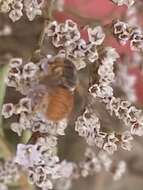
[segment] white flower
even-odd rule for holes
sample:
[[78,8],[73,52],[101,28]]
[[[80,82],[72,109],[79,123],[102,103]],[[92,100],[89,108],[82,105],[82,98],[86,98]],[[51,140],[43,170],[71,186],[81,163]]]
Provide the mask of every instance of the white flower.
[[138,124],[133,124],[131,127],[131,133],[132,135],[143,136],[143,125],[141,125],[137,123]]
[[73,21],[69,19],[68,18],[65,22],[65,27],[70,30],[73,31],[78,29],[77,26],[77,24]]
[[47,169],[47,168],[43,166],[43,167],[39,165],[40,166],[35,166],[34,168],[30,168],[28,171],[29,182],[32,184],[34,184],[39,187],[43,189],[42,190],[52,189],[53,187],[52,181],[46,177],[49,177],[48,174],[51,174],[52,168],[48,168],[48,172]]
[[24,5],[26,14],[29,20],[31,21],[37,16],[42,14],[42,7],[44,3],[44,0],[39,0],[41,1],[35,0],[24,0]]
[[110,142],[115,143],[119,141],[117,137],[116,137],[114,132],[113,132],[109,134],[107,140],[108,138],[108,142]]
[[126,131],[122,133],[121,139],[123,142],[127,142],[133,140],[133,138],[130,132],[131,131]]
[[75,131],[77,131],[79,135],[80,136],[84,137],[89,145],[93,145],[97,143],[97,139],[96,138],[99,132],[100,128],[100,123],[99,119],[96,115],[96,114],[91,112],[87,109],[86,109],[82,116],[79,116],[76,121],[75,126]]
[[130,151],[132,149],[132,145],[130,141],[125,141],[121,142],[121,147],[125,150]]
[[143,49],[143,34],[141,30],[139,29],[141,28],[137,28],[137,29],[133,31],[133,34],[130,42],[130,46],[133,51],[139,51]]
[[10,58],[10,63],[9,63],[11,68],[16,68],[21,66],[23,61],[22,58],[12,58],[11,60]]
[[22,112],[30,113],[32,109],[31,104],[31,99],[30,99],[27,97],[20,99],[19,103],[16,108],[16,114],[20,114]]
[[100,98],[106,98],[114,96],[113,95],[113,91],[112,87],[111,87],[107,85],[101,86],[103,85],[99,86],[96,84],[95,84],[89,88],[89,91],[91,95],[95,98],[97,97]]
[[51,21],[45,29],[45,33],[49,36],[53,36],[57,33],[59,32],[59,26],[57,22],[58,21],[53,21],[52,23]]
[[127,29],[127,24],[126,23],[119,20],[114,24],[114,34],[117,35],[121,34],[123,32]]
[[134,0],[111,0],[119,6],[121,6],[125,4],[126,5],[129,7],[133,5],[134,4]]
[[97,59],[98,61],[99,55],[97,49],[97,48],[96,44],[92,43],[88,43],[90,44],[87,44],[87,46],[86,50],[85,55],[90,62],[92,63],[96,61]]
[[93,84],[95,85],[92,85],[89,89],[90,94],[95,98],[97,97],[99,92],[100,92],[100,89],[98,85],[97,84]]
[[107,64],[106,63],[113,65],[113,61],[114,62],[120,57],[118,53],[115,48],[110,47],[106,47],[105,50],[106,55],[103,60],[103,63]]
[[22,11],[18,9],[14,9],[16,10],[12,10],[9,14],[9,16],[13,22],[15,22],[19,20],[23,15]]
[[65,130],[67,126],[67,121],[68,120],[64,119],[60,121],[59,122],[57,126],[57,134],[61,135],[65,135]]
[[81,59],[78,59],[74,61],[73,59],[73,62],[77,70],[80,70],[86,67],[86,62],[85,61]]
[[26,79],[27,78],[31,78],[35,75],[38,70],[39,69],[37,65],[32,62],[28,62],[30,63],[25,64],[23,68],[23,73],[22,73],[24,78]]
[[6,118],[7,118],[11,117],[14,113],[15,112],[15,108],[13,104],[11,103],[6,103],[8,104],[4,104],[2,108],[2,115]]
[[101,91],[97,91],[97,97],[102,98],[106,98],[114,96],[113,95],[113,91],[112,87],[108,86],[104,85],[106,86],[99,86],[100,90]]
[[12,128],[10,129],[19,135],[17,136],[21,136],[22,132],[22,128],[21,128],[19,123],[12,123],[10,128]]
[[126,150],[130,151],[132,147],[131,142],[133,139],[132,135],[131,135],[130,131],[126,131],[122,133],[121,138],[121,147],[125,150]]
[[102,148],[104,143],[105,138],[107,134],[102,132],[99,132],[95,138],[94,143],[95,143],[97,147]]
[[105,38],[105,35],[101,26],[97,26],[95,27],[92,29],[93,28],[88,28],[88,32],[89,40],[90,42],[96,45],[101,45],[103,42]]
[[109,153],[109,154],[113,154],[116,150],[117,152],[117,145],[115,143],[111,142],[106,142],[103,147],[103,149]]
[[0,2],[1,4],[0,8],[1,12],[5,13],[9,12],[11,8],[10,9],[10,4],[13,3],[14,0],[7,0]]
[[30,145],[18,144],[17,146],[17,150],[16,155],[15,162],[22,166],[26,167],[24,168],[32,167],[35,165],[33,164],[38,164],[38,162],[39,162],[41,158],[41,154],[37,149],[37,145]]

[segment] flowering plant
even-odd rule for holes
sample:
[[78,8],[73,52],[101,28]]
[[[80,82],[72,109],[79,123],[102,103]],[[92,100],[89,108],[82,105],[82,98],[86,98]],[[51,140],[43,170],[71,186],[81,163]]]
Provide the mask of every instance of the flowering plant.
[[[85,18],[67,8],[66,1],[56,0],[0,0],[0,10],[4,17],[8,15],[8,20],[11,19],[14,24],[4,24],[3,28],[0,32],[0,36],[8,37],[13,35],[13,28],[18,22],[22,24],[23,19],[30,21],[29,28],[34,22],[43,29],[41,29],[41,34],[35,48],[31,51],[26,49],[27,53],[26,56],[18,51],[16,53],[8,52],[2,54],[3,59],[3,63],[0,62],[2,79],[0,89],[1,125],[0,146],[2,150],[2,160],[0,164],[0,189],[5,190],[14,188],[31,189],[40,189],[44,190],[53,189],[70,189],[74,183],[82,178],[86,178],[90,176],[100,176],[103,172],[112,176],[114,180],[119,180],[126,170],[133,170],[128,163],[126,158],[119,156],[120,153],[130,155],[129,151],[133,152],[132,146],[136,143],[136,136],[143,137],[143,110],[136,105],[138,98],[134,87],[137,79],[135,75],[133,76],[129,74],[130,69],[135,68],[142,72],[141,56],[143,51],[143,34],[140,26],[135,19],[133,23],[132,14],[139,10],[140,3],[143,7],[143,2],[134,2],[134,0],[107,0],[112,4],[119,6],[126,6],[127,12],[124,13],[124,17],[117,17],[113,14],[107,23],[102,20]],[[122,46],[127,46],[133,53],[129,55],[136,64],[129,64],[128,55],[123,57],[118,50],[107,43],[107,38],[111,36]],[[75,152],[78,143],[79,148],[79,152],[81,159],[72,158],[63,153],[67,147],[74,148]],[[71,12],[72,16],[77,17],[77,21],[67,18],[61,23],[55,14],[63,14],[64,11]],[[10,146],[5,133],[5,125],[8,129],[8,132],[16,138],[15,152]],[[10,101],[9,95],[16,93],[14,101]],[[72,147],[75,138],[77,142],[76,146]],[[137,54],[139,59],[134,60]],[[6,101],[3,103],[4,97],[6,97]]]

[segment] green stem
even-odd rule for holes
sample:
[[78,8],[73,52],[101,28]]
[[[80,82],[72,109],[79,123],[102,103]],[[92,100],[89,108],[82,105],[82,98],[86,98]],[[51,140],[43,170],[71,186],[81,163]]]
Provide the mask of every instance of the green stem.
[[49,5],[48,12],[48,18],[49,20],[53,20],[53,13],[54,7],[56,0],[51,0]]
[[[44,39],[45,35],[45,30],[46,26],[50,23],[49,22],[53,20],[53,13],[55,2],[57,0],[50,0],[50,2],[45,4],[45,9],[43,11],[44,24],[43,29],[41,33],[41,35],[39,41],[39,50],[43,44]],[[48,9],[48,13],[47,11]]]
[[40,57],[41,49],[43,45],[45,37],[45,29],[49,23],[49,22],[53,20],[53,15],[54,5],[56,0],[50,0],[49,4],[48,1],[45,1],[45,5],[43,11],[43,17],[44,21],[43,28],[40,35],[38,43],[36,50],[34,50],[34,51],[31,58],[30,59],[31,61],[36,62],[40,60]]
[[0,134],[3,135],[2,124],[2,116],[1,112],[2,110],[2,106],[4,101],[6,90],[6,85],[5,80],[8,74],[9,66],[7,65],[5,65],[1,67],[0,70]]
[[7,159],[13,157],[13,155],[12,151],[9,146],[4,137],[2,136],[0,136],[0,152],[2,155],[3,156]]

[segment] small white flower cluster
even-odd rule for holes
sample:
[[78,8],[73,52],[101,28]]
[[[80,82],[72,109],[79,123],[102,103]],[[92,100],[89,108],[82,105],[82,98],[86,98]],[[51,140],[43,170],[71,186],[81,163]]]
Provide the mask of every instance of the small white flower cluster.
[[27,16],[30,21],[34,20],[35,17],[41,15],[42,15],[42,9],[44,4],[44,0],[24,0],[24,3],[23,1],[25,10]]
[[57,137],[49,135],[44,137],[39,137],[36,142],[36,144],[28,144],[26,145],[22,144],[18,144],[17,149],[16,157],[15,158],[15,162],[27,169],[28,168],[36,166],[34,165],[43,164],[52,164],[60,160],[58,158],[56,155],[57,151],[56,147],[57,145]]
[[40,162],[41,156],[40,151],[38,151],[38,146],[36,145],[32,145],[30,144],[26,145],[22,144],[18,144],[17,147],[17,152],[15,160],[15,162],[22,166],[26,168],[32,167]]
[[[91,148],[87,148],[85,152],[84,159],[84,160],[79,163],[80,172],[82,177],[86,177],[90,175],[94,175],[96,173],[100,172],[104,170],[107,172],[111,172],[114,180],[119,180],[125,172],[126,170],[126,163],[124,161],[120,161],[117,163],[113,163],[113,161],[105,151],[100,151],[98,154],[94,152]],[[112,171],[113,170],[115,171]]]
[[15,1],[13,0],[0,0],[0,8],[1,12],[2,12],[6,13],[10,11],[11,7],[9,6]]
[[75,23],[71,20],[66,20],[65,23],[58,23],[55,21],[51,22],[47,27],[45,30],[45,32],[50,39],[51,39],[53,44],[60,52],[64,53],[67,58],[69,59],[76,60],[76,62],[75,66],[76,66],[78,70],[86,66],[86,65],[83,61],[81,65],[79,61],[79,65],[77,60],[84,60],[91,62],[91,63],[96,61],[98,58],[98,54],[97,47],[101,45],[103,43],[105,36],[101,27],[99,26],[97,26],[93,28],[88,28],[88,35],[89,39],[88,42],[81,38],[80,32],[78,28],[76,23]]
[[143,35],[142,30],[138,27],[137,27],[130,25],[129,24],[118,20],[119,21],[115,22],[113,28],[114,26],[113,32],[114,34],[122,45],[124,45],[128,42],[130,42],[130,48],[134,51],[139,51],[143,50]]
[[113,83],[115,75],[113,70],[114,68],[114,63],[119,57],[118,53],[114,49],[110,47],[106,47],[104,51],[104,55],[102,59],[101,57],[101,65],[100,65],[98,70],[98,74],[100,78],[99,79],[99,84],[95,84],[90,87],[89,90],[90,94],[95,98],[102,98],[100,99],[108,98],[113,96],[113,90],[110,84]]
[[41,166],[39,165],[29,169],[29,182],[32,184],[34,184],[42,189],[42,190],[53,189],[54,183],[59,179],[67,179],[67,180],[71,177],[74,167],[73,169],[73,164],[69,162],[63,161],[61,162],[53,163],[53,165],[47,165]]
[[48,134],[59,135],[65,135],[64,129],[65,130],[67,126],[67,122],[66,120],[62,120],[58,122],[54,122],[46,119],[42,114],[36,114],[35,116],[27,115],[23,113],[20,116],[19,123],[12,123],[11,128],[14,132],[16,132],[20,137],[23,130],[29,130],[33,132],[48,133]]
[[1,0],[0,3],[0,11],[5,13],[9,13],[9,16],[13,22],[18,21],[23,15],[23,10],[26,14],[26,15],[31,22],[37,15],[41,15],[42,13],[42,7],[44,3],[44,0],[39,0],[41,1],[35,0]]
[[126,131],[121,134],[117,134],[114,132],[107,134],[109,133],[103,132],[101,130],[100,123],[99,119],[94,112],[90,112],[87,108],[86,110],[83,114],[83,116],[79,116],[75,124],[75,131],[77,131],[79,135],[85,138],[88,144],[88,145],[92,146],[95,145],[99,148],[104,150],[110,154],[112,154],[116,151],[117,151],[118,146],[120,146],[125,150],[130,150],[131,148],[131,141],[133,138],[131,135],[130,131]]
[[84,137],[89,145],[93,145],[96,144],[100,147],[102,147],[103,144],[102,139],[102,134],[104,137],[104,134],[100,133],[100,123],[99,119],[96,115],[96,114],[89,111],[88,108],[87,108],[83,114],[83,115],[78,117],[75,124],[75,131],[77,131],[79,135],[80,136]]
[[2,161],[1,159],[0,166],[0,189],[4,190],[8,190],[8,187],[7,186],[14,182],[16,182],[19,178],[19,173],[18,166],[19,165],[15,164],[14,160],[8,160]]
[[38,83],[38,71],[40,70],[38,66],[32,62],[24,63],[22,59],[20,58],[12,58],[10,61],[10,66],[8,76],[6,80],[7,86],[13,87],[17,89],[16,90],[21,92],[23,94],[27,94],[28,91],[34,86]]
[[26,145],[22,144],[19,144],[17,148],[17,152],[15,160],[16,164],[17,163],[25,169],[28,173],[29,178],[29,182],[36,185],[36,186],[41,188],[43,190],[52,189],[54,184],[56,180],[64,178],[65,179],[71,178],[73,173],[74,165],[72,162],[62,161],[60,162],[59,158],[58,158],[56,149],[57,143],[57,138],[53,136],[48,136],[46,137],[40,137],[34,145],[30,144]]
[[142,111],[138,109],[134,106],[131,106],[130,102],[122,100],[119,98],[112,97],[110,100],[105,101],[106,107],[106,108],[110,113],[112,115],[114,113],[116,117],[123,121],[126,126],[130,128],[130,131],[132,135],[136,135],[141,136],[143,135],[143,116]]
[[113,2],[119,6],[126,5],[129,7],[133,5],[135,2],[134,0],[112,0]]
[[17,123],[12,123],[11,125],[11,129],[15,132],[21,137],[22,131],[27,130],[31,130],[29,131],[36,132],[47,133],[57,135],[63,135],[65,134],[64,130],[66,129],[67,125],[67,121],[68,120],[64,119],[58,122],[54,122],[49,120],[42,115],[44,114],[37,113],[34,115],[32,114],[31,105],[31,101],[30,99],[25,97],[25,98],[20,99],[19,103],[15,105],[11,104],[13,103],[8,103],[3,105],[2,114],[5,118],[8,118],[12,116],[13,114],[18,115],[19,115],[19,122]]
[[20,99],[19,103],[15,105],[11,103],[4,104],[2,109],[2,113],[5,118],[9,118],[10,117],[14,114],[19,115],[17,114],[26,113],[30,113],[31,111],[31,101],[30,99],[25,97],[25,98]]

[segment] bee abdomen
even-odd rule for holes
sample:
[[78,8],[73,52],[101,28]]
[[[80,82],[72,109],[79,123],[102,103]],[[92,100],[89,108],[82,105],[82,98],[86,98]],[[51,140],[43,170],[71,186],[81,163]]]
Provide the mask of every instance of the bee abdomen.
[[62,119],[67,118],[71,112],[73,108],[74,100],[72,93],[66,89],[62,87],[56,87],[49,93],[48,98],[48,106],[46,110],[45,111],[46,117],[50,120],[54,121],[58,121]]

